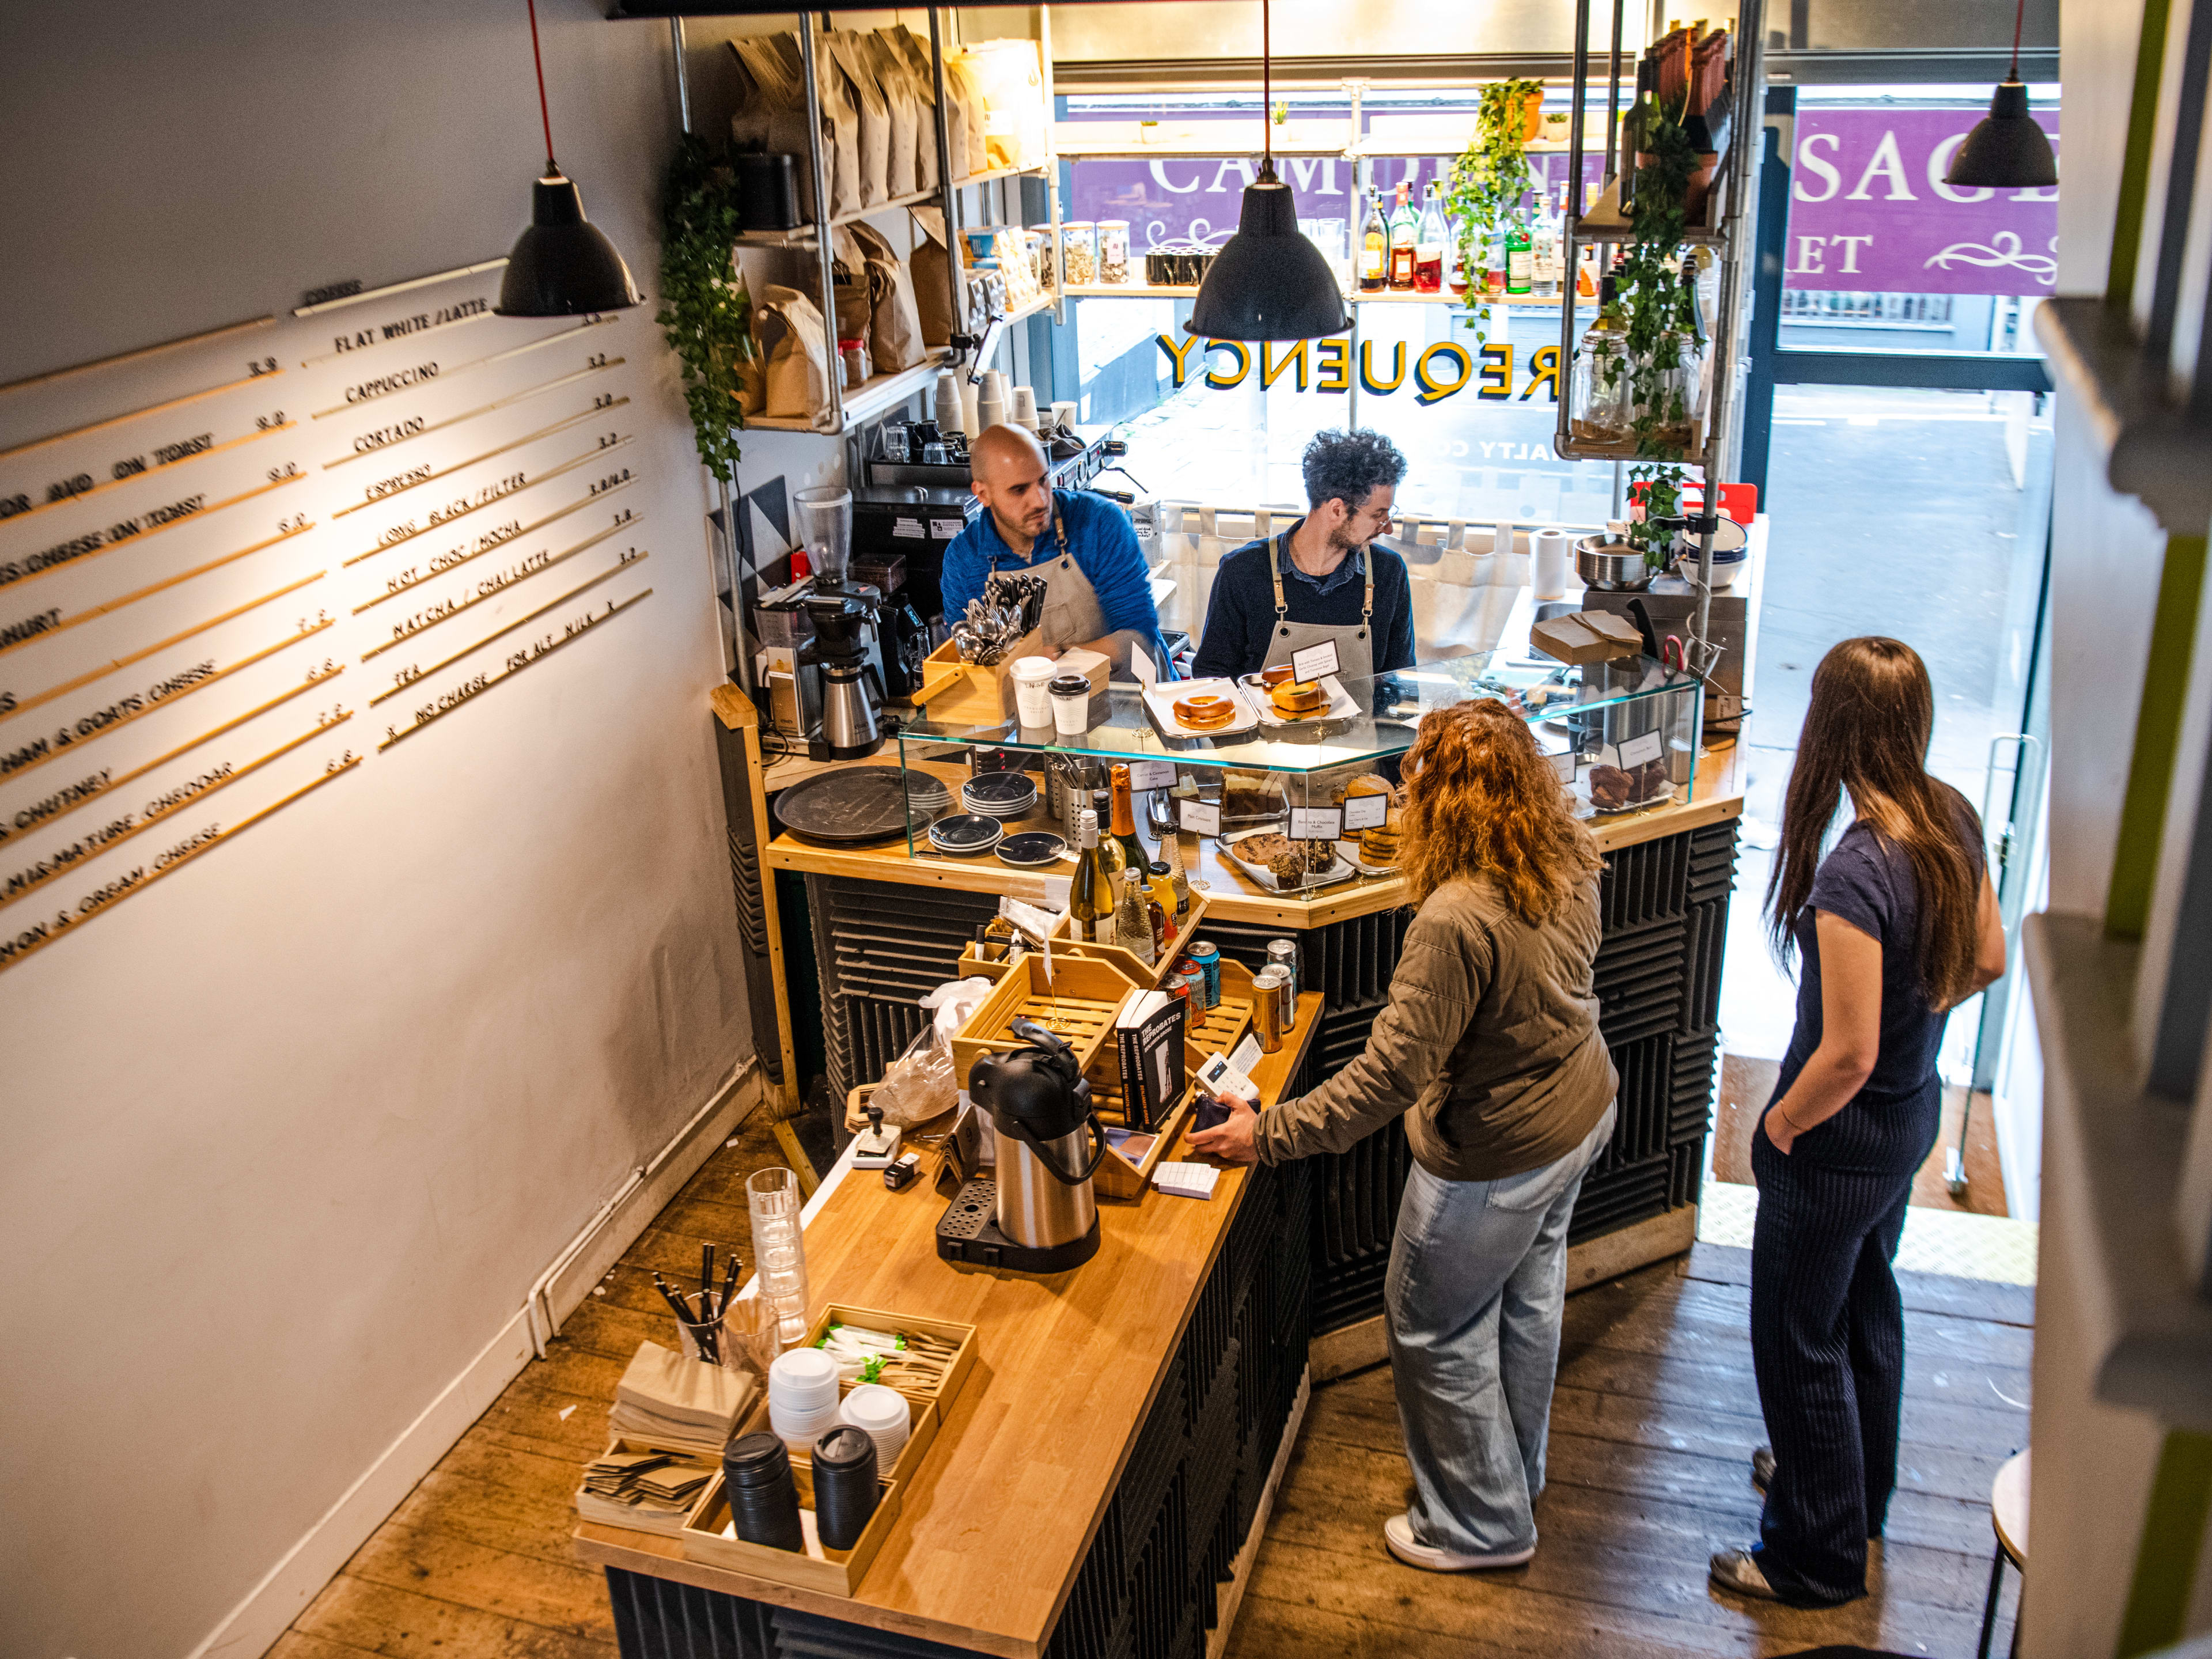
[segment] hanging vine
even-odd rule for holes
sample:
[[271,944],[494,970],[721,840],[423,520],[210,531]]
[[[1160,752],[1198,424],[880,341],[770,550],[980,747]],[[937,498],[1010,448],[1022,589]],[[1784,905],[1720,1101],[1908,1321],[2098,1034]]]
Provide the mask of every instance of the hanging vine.
[[750,295],[735,270],[733,246],[740,224],[735,173],[728,148],[686,134],[671,164],[665,185],[661,282],[663,302],[655,317],[681,364],[686,400],[702,463],[716,479],[732,483],[741,452],[737,434],[744,424],[739,390],[743,369],[754,357]]
[[1679,514],[1685,450],[1675,436],[1690,424],[1689,389],[1680,371],[1686,341],[1692,352],[1703,348],[1694,303],[1695,260],[1684,246],[1686,195],[1698,156],[1680,116],[1648,97],[1634,113],[1638,155],[1630,221],[1632,240],[1624,245],[1613,273],[1631,380],[1637,461],[1630,476],[1647,486],[1645,518],[1630,525],[1629,538],[1652,566],[1664,566],[1671,536],[1651,521]]
[[1488,270],[1476,264],[1475,252],[1498,229],[1504,218],[1531,185],[1524,137],[1528,101],[1542,94],[1540,81],[1516,78],[1484,86],[1479,99],[1474,132],[1466,149],[1453,162],[1443,194],[1444,210],[1456,221],[1458,236],[1453,256],[1468,274],[1467,326],[1477,332],[1478,343],[1486,340],[1490,307],[1483,299]]

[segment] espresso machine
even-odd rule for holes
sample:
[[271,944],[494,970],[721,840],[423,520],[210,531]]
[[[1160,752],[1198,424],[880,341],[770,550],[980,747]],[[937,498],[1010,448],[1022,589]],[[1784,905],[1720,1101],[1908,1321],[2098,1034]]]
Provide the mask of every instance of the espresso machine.
[[1106,1152],[1106,1140],[1079,1060],[1066,1043],[1030,1020],[1017,1019],[1011,1030],[1026,1046],[1009,1053],[987,1052],[971,1066],[967,1091],[975,1109],[990,1114],[997,1139],[994,1176],[970,1177],[955,1196],[937,1229],[938,1254],[949,1261],[1036,1273],[1064,1273],[1090,1260],[1100,1247],[1101,1231],[1091,1181]]

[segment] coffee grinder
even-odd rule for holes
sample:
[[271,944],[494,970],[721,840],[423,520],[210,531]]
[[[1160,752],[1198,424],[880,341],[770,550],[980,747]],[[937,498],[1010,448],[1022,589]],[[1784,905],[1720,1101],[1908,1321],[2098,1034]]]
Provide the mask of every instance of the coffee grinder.
[[878,713],[886,696],[875,659],[874,625],[882,595],[877,588],[848,580],[854,508],[849,490],[834,486],[800,490],[793,496],[794,531],[812,566],[811,577],[760,602],[761,611],[802,614],[811,625],[812,637],[799,647],[794,661],[799,720],[811,760],[862,759],[880,750],[884,739]]

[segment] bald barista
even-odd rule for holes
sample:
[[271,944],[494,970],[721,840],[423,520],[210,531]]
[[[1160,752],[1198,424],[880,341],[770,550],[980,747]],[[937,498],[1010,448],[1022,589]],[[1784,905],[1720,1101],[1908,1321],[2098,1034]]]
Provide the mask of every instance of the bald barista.
[[1097,495],[1052,489],[1046,459],[1034,437],[1020,428],[1001,425],[987,428],[970,447],[971,489],[987,510],[947,547],[940,578],[945,621],[953,623],[984,591],[987,576],[994,572],[1040,574],[1047,582],[1040,629],[1049,655],[1079,647],[1099,652],[1126,674],[1132,642],[1142,645],[1159,677],[1168,678],[1147,566],[1133,526],[1119,506]]
[[1396,486],[1405,476],[1406,460],[1387,438],[1374,431],[1322,431],[1304,449],[1302,465],[1309,514],[1271,541],[1254,541],[1224,556],[1218,568],[1193,674],[1199,678],[1246,675],[1291,661],[1293,654],[1328,640],[1336,643],[1340,678],[1356,679],[1413,666],[1415,648],[1408,573],[1401,556],[1370,544],[1389,527]]

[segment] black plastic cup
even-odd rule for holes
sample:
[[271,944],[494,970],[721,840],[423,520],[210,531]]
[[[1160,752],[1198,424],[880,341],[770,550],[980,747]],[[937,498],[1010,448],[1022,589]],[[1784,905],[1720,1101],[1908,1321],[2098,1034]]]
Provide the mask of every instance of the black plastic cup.
[[814,1445],[811,1463],[817,1534],[824,1547],[847,1551],[854,1547],[879,1502],[877,1449],[872,1437],[859,1428],[842,1425],[824,1434]]
[[744,1541],[793,1552],[805,1551],[797,1492],[787,1448],[779,1436],[758,1431],[728,1443],[723,1455],[726,1495],[736,1534]]

